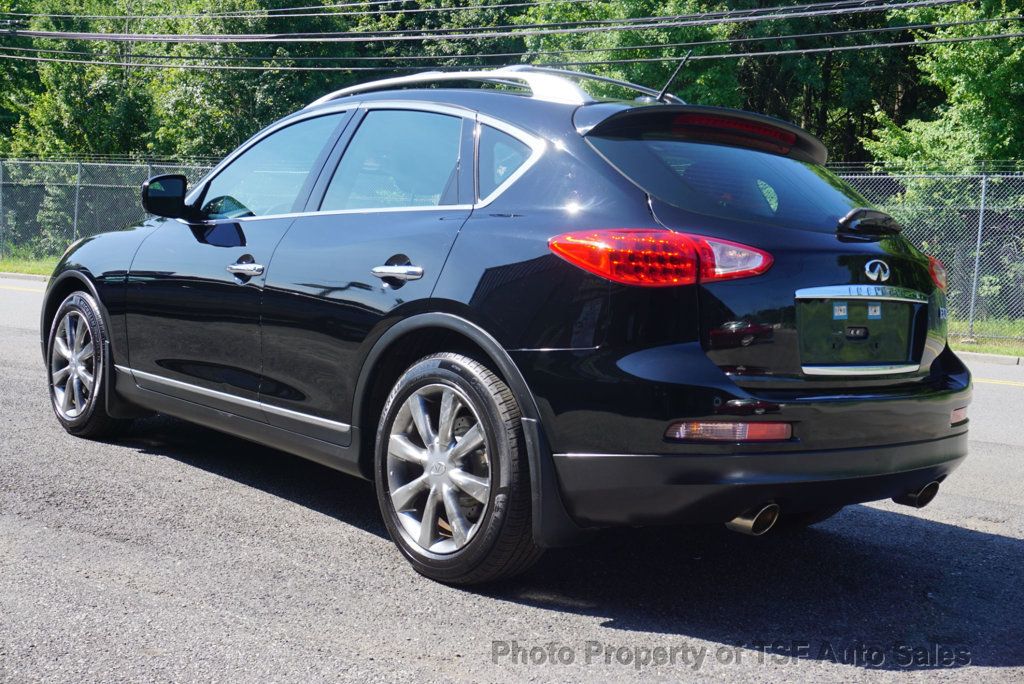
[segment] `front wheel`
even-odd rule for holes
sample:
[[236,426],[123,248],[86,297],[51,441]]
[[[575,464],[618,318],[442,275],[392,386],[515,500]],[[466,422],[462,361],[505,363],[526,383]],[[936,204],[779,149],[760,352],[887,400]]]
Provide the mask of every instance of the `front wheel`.
[[84,292],[73,292],[60,305],[53,320],[48,338],[46,359],[47,363],[49,392],[54,413],[66,431],[77,436],[92,438],[103,438],[117,433],[128,421],[113,418],[107,414],[102,384],[105,370],[107,332],[95,300]]
[[386,401],[378,428],[375,464],[377,498],[390,536],[416,570],[431,579],[452,584],[482,583],[514,575],[530,567],[542,553],[532,540],[530,484],[519,406],[506,384],[486,366],[464,355],[442,352],[419,360],[399,378]]

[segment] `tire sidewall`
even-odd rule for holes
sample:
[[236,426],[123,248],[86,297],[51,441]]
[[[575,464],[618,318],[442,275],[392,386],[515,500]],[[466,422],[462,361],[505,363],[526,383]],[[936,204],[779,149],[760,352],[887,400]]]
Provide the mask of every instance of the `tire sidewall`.
[[[67,431],[74,433],[88,425],[95,412],[104,392],[103,381],[105,373],[105,343],[106,337],[101,315],[93,298],[84,292],[74,292],[61,303],[51,323],[47,344],[46,360],[48,393],[54,414]],[[71,311],[76,311],[82,314],[90,333],[94,348],[94,385],[86,411],[70,420],[61,415],[56,408],[54,387],[52,380],[52,359],[54,352],[54,342],[61,319]]]
[[[491,392],[473,369],[452,359],[431,357],[417,362],[400,377],[385,404],[376,436],[375,465],[375,479],[377,495],[384,521],[390,535],[403,554],[415,567],[427,569],[431,576],[456,578],[467,573],[484,561],[499,538],[507,513],[512,477],[511,461],[514,457],[504,421],[501,417]],[[470,399],[485,432],[490,451],[491,486],[490,497],[480,527],[465,547],[449,554],[430,553],[410,543],[390,500],[387,472],[387,444],[391,426],[399,410],[409,396],[424,386],[437,383],[454,385]]]

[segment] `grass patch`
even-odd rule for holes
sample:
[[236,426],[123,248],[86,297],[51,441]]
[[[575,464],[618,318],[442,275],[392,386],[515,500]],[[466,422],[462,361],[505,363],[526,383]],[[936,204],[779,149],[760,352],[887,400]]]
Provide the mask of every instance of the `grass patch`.
[[955,350],[1020,356],[1024,356],[1024,319],[1004,318],[977,319],[974,324],[973,337],[974,341],[967,342],[963,340],[970,339],[968,321],[949,321],[949,336],[950,346]]
[[0,272],[42,275],[47,276],[51,275],[60,257],[53,257],[37,259],[14,257],[9,257],[0,259]]
[[[1024,318],[986,318],[975,320],[973,328],[973,337],[978,338],[1005,337],[1018,339],[1024,341]],[[968,322],[963,320],[950,320],[948,329],[950,337],[967,337],[970,329]]]
[[978,337],[975,342],[964,342],[959,338],[949,337],[949,344],[954,351],[961,351],[1019,356],[1024,356],[1024,340],[1000,339],[987,339]]

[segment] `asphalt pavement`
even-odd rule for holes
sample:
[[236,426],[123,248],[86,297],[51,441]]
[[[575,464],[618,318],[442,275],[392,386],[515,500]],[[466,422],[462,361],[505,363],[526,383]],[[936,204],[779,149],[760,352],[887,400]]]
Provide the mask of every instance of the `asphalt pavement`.
[[445,587],[416,576],[386,537],[371,485],[292,456],[166,417],[147,418],[116,442],[91,442],[63,433],[49,406],[37,332],[42,282],[0,279],[0,682],[222,681],[226,682],[503,681],[738,680],[743,681],[1024,680],[1024,367],[971,362],[976,381],[969,457],[928,508],[918,511],[887,502],[850,507],[833,519],[806,532],[749,538],[716,528],[613,530],[580,547],[549,552],[529,574],[503,584],[470,590]]

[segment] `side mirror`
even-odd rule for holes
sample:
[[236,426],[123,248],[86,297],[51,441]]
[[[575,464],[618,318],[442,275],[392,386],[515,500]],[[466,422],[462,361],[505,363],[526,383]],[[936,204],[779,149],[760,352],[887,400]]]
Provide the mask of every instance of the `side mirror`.
[[142,206],[147,213],[170,218],[186,218],[190,213],[185,204],[187,181],[185,175],[169,174],[156,176],[149,179],[142,185]]

